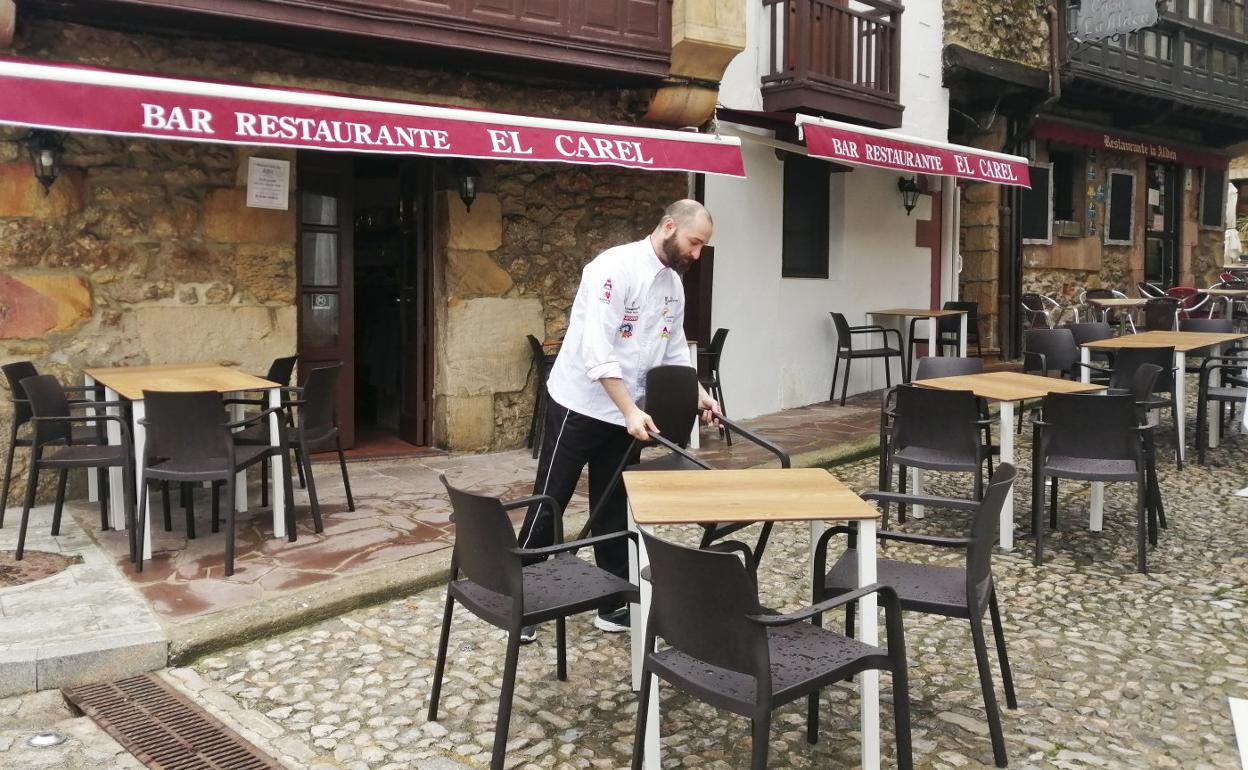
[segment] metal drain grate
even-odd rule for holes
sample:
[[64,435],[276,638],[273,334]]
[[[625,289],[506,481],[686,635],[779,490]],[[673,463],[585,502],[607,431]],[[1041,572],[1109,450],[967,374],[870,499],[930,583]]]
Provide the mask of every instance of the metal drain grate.
[[71,703],[92,719],[140,761],[154,770],[283,770],[279,764],[153,674],[146,674],[108,683],[87,685],[62,689],[62,695]]

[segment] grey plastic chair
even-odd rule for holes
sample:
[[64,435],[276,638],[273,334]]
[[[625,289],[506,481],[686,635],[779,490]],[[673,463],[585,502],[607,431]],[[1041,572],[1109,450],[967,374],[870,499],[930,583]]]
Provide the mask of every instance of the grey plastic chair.
[[[1196,441],[1198,453],[1198,462],[1202,465],[1206,464],[1205,454],[1208,444],[1209,403],[1218,403],[1218,413],[1213,419],[1224,421],[1224,407],[1229,404],[1233,410],[1236,405],[1244,404],[1248,399],[1248,380],[1244,376],[1245,366],[1248,366],[1248,359],[1232,356],[1210,357],[1204,358],[1199,368],[1197,403]],[[1212,385],[1211,375],[1215,372],[1220,372],[1222,384],[1217,386]]]
[[1177,403],[1173,346],[1147,348],[1123,348],[1117,352],[1113,369],[1109,374],[1108,387],[1109,393],[1133,393],[1137,371],[1141,366],[1151,364],[1160,370],[1154,382],[1145,407],[1149,411],[1171,410],[1177,467],[1182,468],[1182,459],[1178,449],[1180,438],[1175,411]]
[[[654,676],[711,705],[750,718],[752,726],[752,770],[767,768],[771,714],[780,706],[807,697],[807,741],[817,742],[820,689],[868,669],[891,671],[898,767],[912,769],[909,690],[901,608],[894,588],[880,583],[854,590],[789,614],[777,614],[760,606],[754,574],[735,554],[682,547],[642,532],[653,581],[653,600],[647,626],[632,764],[633,770],[642,768],[648,705]],[[887,651],[822,628],[817,620],[825,612],[849,604],[870,593],[878,594],[886,615]],[[661,638],[667,646],[656,650],[656,638]]]
[[[960,356],[961,342],[961,316],[942,316],[937,319],[937,344],[942,350],[949,346],[954,350],[953,356]],[[966,311],[968,346],[973,342],[977,349],[976,355],[982,358],[982,350],[978,328],[978,302],[945,301],[942,306],[942,310],[961,310]],[[916,345],[927,343],[926,337],[916,337],[916,328],[921,323],[925,323],[928,319],[916,317],[911,319],[909,326],[907,371],[910,379],[916,378],[913,372],[914,360],[913,356]],[[928,356],[935,357],[935,351],[929,349]]]
[[[875,325],[850,326],[842,313],[830,312],[837,334],[837,346],[832,385],[828,401],[835,400],[835,387],[841,361],[845,361],[845,372],[840,403],[844,407],[846,398],[852,360],[878,358],[884,358],[886,387],[891,387],[891,375],[889,363],[893,358],[897,358],[900,371],[899,379],[905,380],[903,349],[900,331]],[[855,335],[869,335],[879,334],[883,342],[883,347],[863,348],[854,349],[853,339]],[[896,335],[897,348],[888,346],[888,337],[890,333]]]
[[[698,359],[696,363],[699,373],[699,382],[712,398],[718,402],[721,413],[727,415],[722,388],[722,378],[720,372],[720,361],[729,330],[721,327],[716,329],[710,342],[705,349],[698,352]],[[721,427],[720,431],[723,435],[728,446],[732,445],[732,432]]]
[[1146,331],[1175,331],[1178,320],[1178,315],[1181,303],[1178,299],[1166,296],[1160,297],[1150,297],[1143,307],[1143,323]]
[[[519,652],[521,627],[556,621],[557,653],[556,674],[559,680],[567,680],[565,618],[601,608],[612,609],[625,602],[639,602],[637,587],[578,558],[574,552],[588,545],[623,538],[636,539],[633,533],[626,531],[563,543],[562,513],[553,497],[540,495],[507,502],[454,487],[441,475],[451,501],[456,534],[428,712],[428,721],[436,721],[455,601],[489,624],[506,631],[508,637],[490,770],[503,770]],[[532,549],[520,549],[507,511],[540,502],[554,509],[554,545]]]
[[525,445],[532,448],[532,457],[537,458],[540,452],[548,397],[547,390],[547,381],[558,354],[546,353],[541,342],[534,336],[530,334],[525,336],[529,345],[531,356],[531,364],[535,372],[536,380],[534,405]]
[[[972,512],[974,516],[968,537],[938,537],[883,531],[877,533],[878,540],[913,543],[948,549],[963,549],[967,557],[963,567],[950,567],[883,559],[877,561],[878,580],[896,589],[902,610],[969,620],[995,761],[998,767],[1006,767],[1008,762],[982,620],[989,610],[1008,708],[1016,709],[1017,703],[990,563],[1001,509],[1016,480],[1016,469],[1008,463],[1000,465],[990,480],[982,502],[938,497],[925,497],[885,492],[867,492],[862,498],[887,503],[907,503]],[[853,545],[857,527],[836,526],[825,532],[817,543],[814,555],[812,604],[852,591],[857,583],[857,552]],[[826,566],[829,540],[836,534],[849,534],[851,543],[829,570]],[[845,608],[847,633],[853,632],[855,608],[851,603]]]

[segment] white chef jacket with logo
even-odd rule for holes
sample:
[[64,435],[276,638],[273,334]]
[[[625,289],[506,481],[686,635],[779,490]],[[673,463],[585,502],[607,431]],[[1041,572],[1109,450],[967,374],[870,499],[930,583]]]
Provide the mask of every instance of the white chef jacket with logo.
[[548,395],[567,409],[613,424],[624,425],[624,417],[598,381],[602,378],[620,378],[635,402],[644,396],[646,371],[658,365],[691,365],[683,325],[685,298],[680,276],[660,261],[647,238],[603,251],[585,267],[571,313],[569,326],[548,382]]

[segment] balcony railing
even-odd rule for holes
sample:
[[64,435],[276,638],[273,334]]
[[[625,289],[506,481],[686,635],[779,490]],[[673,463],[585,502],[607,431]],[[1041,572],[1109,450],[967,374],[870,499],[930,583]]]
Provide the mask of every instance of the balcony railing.
[[768,73],[762,79],[764,110],[773,111],[802,109],[838,115],[891,127],[900,125],[901,106],[899,96],[902,3],[892,0],[762,0],[769,13],[770,56]]

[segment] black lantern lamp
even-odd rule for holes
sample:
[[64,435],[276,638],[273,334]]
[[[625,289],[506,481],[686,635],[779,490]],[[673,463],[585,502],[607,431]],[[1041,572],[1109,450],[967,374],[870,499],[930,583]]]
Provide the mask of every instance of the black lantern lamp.
[[42,186],[46,195],[60,173],[65,135],[59,132],[32,128],[21,141],[26,147],[31,157],[35,176]]
[[917,182],[917,177],[908,178],[899,178],[898,183],[898,188],[908,217],[917,204],[921,190]]
[[475,200],[480,174],[475,165],[466,159],[458,159],[454,165],[454,173],[458,180],[458,195],[469,212],[472,204]]

